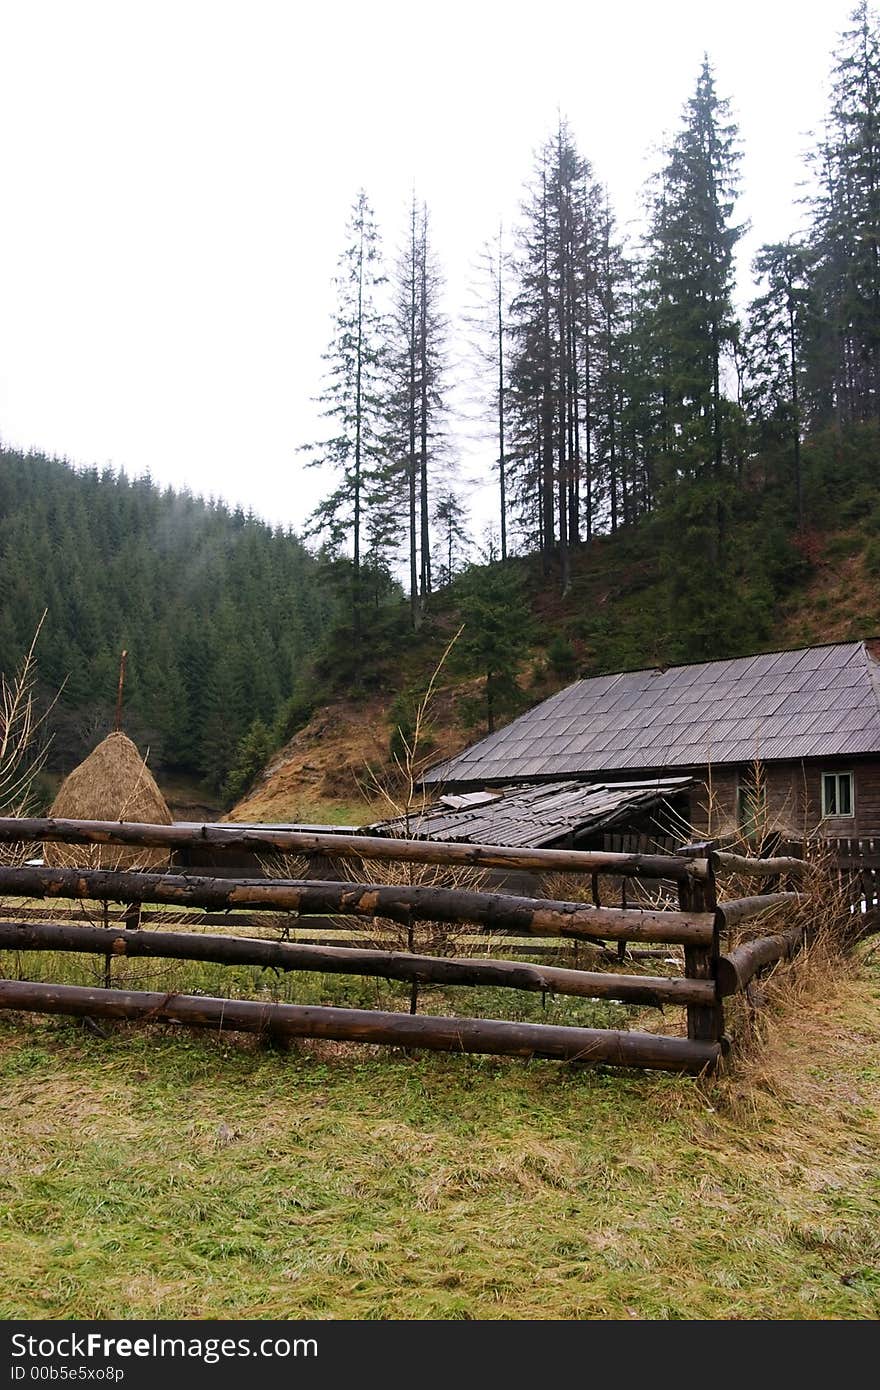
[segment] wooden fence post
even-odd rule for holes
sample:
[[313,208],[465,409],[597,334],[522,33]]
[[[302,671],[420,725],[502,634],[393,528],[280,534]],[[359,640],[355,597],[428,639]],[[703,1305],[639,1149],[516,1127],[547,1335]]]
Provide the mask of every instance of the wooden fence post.
[[[705,858],[710,862],[706,879],[678,879],[679,904],[682,910],[717,913],[717,899],[715,878],[710,856],[715,842],[709,841],[685,845],[680,852],[693,857]],[[686,1006],[688,1038],[693,1041],[722,1042],[724,1034],[724,1010],[720,998],[711,1004],[693,1004]],[[685,945],[684,950],[686,978],[717,981],[717,965],[719,957],[719,924],[716,918],[711,944],[697,946]]]

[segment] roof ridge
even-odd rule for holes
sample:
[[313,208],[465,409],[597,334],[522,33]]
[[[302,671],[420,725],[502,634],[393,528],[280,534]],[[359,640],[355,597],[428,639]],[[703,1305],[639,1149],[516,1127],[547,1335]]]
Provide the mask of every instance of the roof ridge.
[[640,665],[617,671],[598,672],[592,675],[580,677],[562,690],[555,694],[560,694],[578,684],[593,680],[637,674],[641,672],[667,674],[671,671],[687,669],[700,666],[715,666],[740,661],[750,661],[762,656],[779,656],[788,654],[822,650],[834,647],[865,647],[867,642],[872,640],[880,643],[880,636],[860,639],[851,638],[788,648],[767,648],[726,657],[704,658],[687,662],[671,663],[664,665]]

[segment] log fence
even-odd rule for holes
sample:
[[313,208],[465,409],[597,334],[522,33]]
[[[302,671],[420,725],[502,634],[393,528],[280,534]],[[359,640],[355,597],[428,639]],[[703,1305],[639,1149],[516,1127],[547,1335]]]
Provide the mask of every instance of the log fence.
[[820,855],[823,851],[833,856],[840,883],[855,912],[880,912],[880,838],[827,837],[820,840],[808,841],[806,848],[809,855]]
[[[373,977],[408,983],[412,989],[410,1014],[114,989],[106,970],[105,989],[0,979],[0,1008],[122,1019],[144,1019],[278,1035],[383,1043],[450,1051],[499,1053],[700,1073],[713,1068],[730,1047],[725,1031],[724,1000],[744,989],[759,971],[795,954],[804,940],[799,925],[780,929],[780,921],[804,904],[806,864],[794,856],[756,860],[724,852],[709,841],[688,845],[671,854],[562,850],[529,850],[330,834],[80,821],[0,819],[0,843],[19,846],[49,840],[63,843],[160,847],[207,842],[231,850],[250,848],[366,860],[484,868],[537,869],[582,876],[591,900],[547,899],[430,885],[231,877],[109,869],[0,866],[0,895],[8,900],[0,913],[0,951],[90,953],[112,959],[144,957]],[[686,1010],[687,1036],[415,1013],[419,985],[498,987],[661,1008],[677,1004]],[[683,976],[610,972],[488,956],[433,955],[342,941],[338,920],[390,919],[411,931],[414,920],[467,929],[472,941],[485,931],[504,952],[509,941],[536,955],[551,944],[583,943],[611,958],[611,942],[628,967],[634,959],[654,957],[657,944],[681,949]],[[142,906],[198,910],[198,925],[255,926],[282,912],[297,934],[283,939],[153,927],[164,915]],[[675,885],[678,907],[633,906],[625,885],[632,880]],[[780,890],[718,901],[717,880],[726,873]],[[102,903],[104,925],[91,924],[65,903]],[[622,885],[620,907],[601,902],[609,878]],[[302,936],[317,921],[334,944]],[[20,906],[18,899],[46,901],[51,907]],[[752,940],[735,939],[744,923]]]

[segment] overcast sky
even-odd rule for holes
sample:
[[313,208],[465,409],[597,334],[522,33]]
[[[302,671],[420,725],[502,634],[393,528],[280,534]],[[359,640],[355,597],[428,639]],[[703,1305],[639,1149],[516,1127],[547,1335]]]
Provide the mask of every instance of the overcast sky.
[[831,51],[852,7],[851,0],[740,0],[735,6],[692,0],[447,1],[443,5],[351,0],[0,0],[0,167],[0,437],[7,445],[32,446],[78,462],[108,464],[247,505],[271,521],[299,527],[328,480],[303,471],[295,447],[315,435],[315,406],[333,304],[333,276],[351,201],[362,184],[374,204],[388,251],[399,242],[412,185],[429,204],[452,315],[464,300],[471,262],[502,219],[512,222],[535,147],[551,132],[561,109],[623,222],[637,215],[641,188],[695,84],[704,50],[715,65],[718,91],[731,98],[744,149],[741,215],[753,225],[744,253],[795,231],[803,214],[795,205],[807,132],[823,122]]

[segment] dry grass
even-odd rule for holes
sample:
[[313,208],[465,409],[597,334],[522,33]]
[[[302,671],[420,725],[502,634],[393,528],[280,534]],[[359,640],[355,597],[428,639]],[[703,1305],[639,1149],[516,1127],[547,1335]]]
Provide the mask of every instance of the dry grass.
[[[760,981],[761,1011],[744,1019],[734,1068],[706,1080],[311,1043],[274,1053],[252,1039],[192,1035],[179,1028],[115,1028],[99,1040],[67,1020],[0,1017],[0,1317],[226,1317],[614,1319],[871,1318],[880,1313],[880,967],[871,950],[846,960],[833,933],[817,931],[806,954]],[[326,1002],[399,1007],[406,988],[382,982],[131,960],[114,964],[114,983]],[[581,1001],[522,999],[505,991],[468,991],[460,1011],[553,1019],[573,1006],[578,1022],[621,1026],[646,1012]],[[76,978],[84,958],[40,956],[50,978]],[[425,991],[424,1009],[450,1011],[453,992]],[[677,1012],[659,1025],[682,1031]]]
[[627,1318],[874,1318],[880,1311],[880,1066],[880,973],[874,960],[816,996],[782,999],[765,1014],[764,1068],[713,1081],[467,1058],[453,1059],[315,1044],[282,1055],[234,1038],[192,1037],[180,1029],[119,1029],[102,1041],[61,1020],[0,1019],[0,1220],[2,1227],[0,1314],[9,1317]]
[[[132,740],[119,730],[107,736],[62,783],[49,812],[51,816],[66,819],[126,821],[171,825],[172,817],[159,788]],[[49,842],[43,850],[46,864],[62,866],[110,869],[157,869],[167,867],[169,860],[168,849],[126,848],[115,846],[71,846]]]

